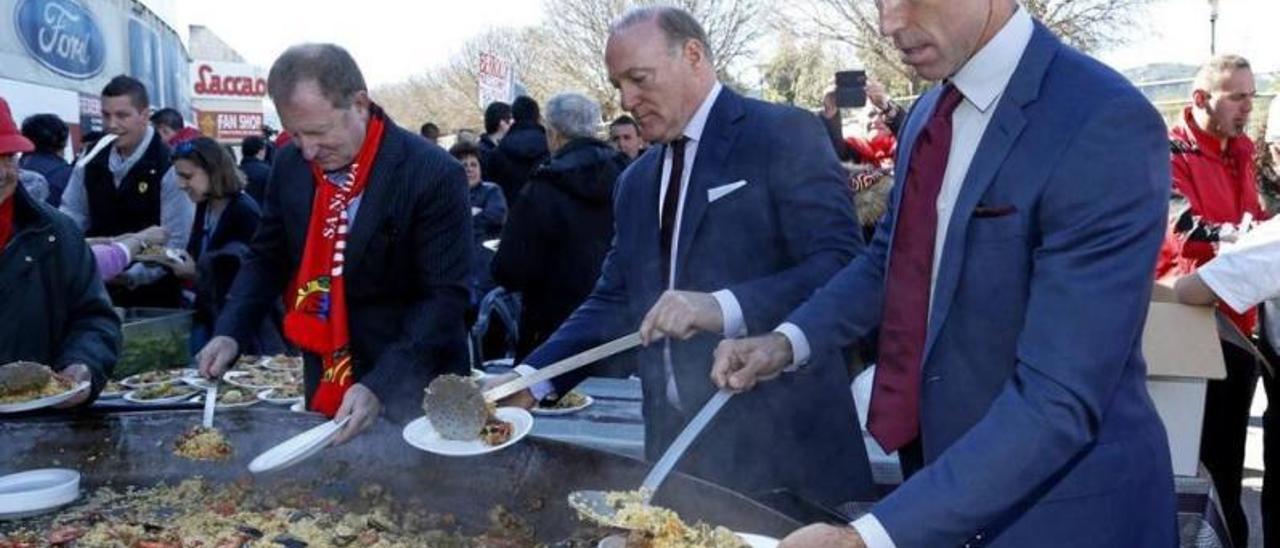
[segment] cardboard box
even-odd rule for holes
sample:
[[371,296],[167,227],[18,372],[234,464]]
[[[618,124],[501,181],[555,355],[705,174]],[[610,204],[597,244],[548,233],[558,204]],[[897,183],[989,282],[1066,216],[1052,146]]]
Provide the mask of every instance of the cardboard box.
[[1168,433],[1174,474],[1180,476],[1196,476],[1207,385],[1208,379],[1222,379],[1226,376],[1215,310],[1211,307],[1178,304],[1171,288],[1158,282],[1155,287],[1143,336],[1143,351],[1148,369],[1148,389]]

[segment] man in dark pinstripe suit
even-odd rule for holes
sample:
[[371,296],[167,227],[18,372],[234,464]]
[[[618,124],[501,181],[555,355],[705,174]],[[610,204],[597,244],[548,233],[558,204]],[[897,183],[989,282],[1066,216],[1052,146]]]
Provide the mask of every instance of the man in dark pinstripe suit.
[[337,441],[345,441],[370,425],[385,407],[393,421],[418,416],[423,387],[440,372],[466,373],[464,315],[468,301],[469,244],[472,240],[464,169],[443,150],[396,126],[369,97],[361,72],[345,49],[329,44],[306,44],[290,48],[272,65],[268,90],[293,141],[278,153],[265,195],[263,217],[248,257],[233,286],[210,343],[196,357],[203,375],[218,377],[235,361],[240,345],[272,304],[285,296],[287,337],[304,350],[307,407],[337,418],[352,417]]

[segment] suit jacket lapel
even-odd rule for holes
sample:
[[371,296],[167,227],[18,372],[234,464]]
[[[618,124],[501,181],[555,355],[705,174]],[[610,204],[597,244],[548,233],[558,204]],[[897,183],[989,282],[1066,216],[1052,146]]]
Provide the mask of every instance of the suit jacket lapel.
[[[653,146],[651,151],[638,158],[629,171],[627,184],[621,188],[623,205],[616,209],[615,216],[619,227],[618,234],[630,233],[636,240],[632,243],[635,257],[639,258],[639,279],[636,284],[642,295],[656,295],[662,291],[662,275],[660,271],[659,222],[658,208],[662,160],[665,151],[663,146]],[[639,217],[624,225],[625,216],[638,215]],[[636,230],[624,230],[622,226],[634,226]]]
[[387,210],[387,199],[394,194],[393,185],[401,183],[391,180],[391,175],[398,167],[399,161],[403,154],[401,136],[392,121],[388,118],[384,135],[374,161],[373,170],[360,199],[360,204],[348,239],[346,251],[346,267],[350,273],[358,268],[369,243],[380,224],[382,213]]
[[723,168],[728,165],[730,153],[739,131],[737,123],[743,116],[742,98],[727,88],[723,88],[710,112],[700,140],[688,184],[678,238],[679,243],[675,262],[678,286],[697,231],[708,205],[707,190],[717,183],[724,182]]
[[946,241],[938,243],[945,246],[939,262],[931,305],[931,314],[924,356],[926,364],[937,335],[945,321],[956,292],[966,248],[967,230],[972,212],[995,178],[1026,124],[1024,108],[1038,97],[1039,89],[1048,66],[1059,44],[1039,23],[1003,95],[994,106],[996,110],[981,139],[954,205],[948,226]]

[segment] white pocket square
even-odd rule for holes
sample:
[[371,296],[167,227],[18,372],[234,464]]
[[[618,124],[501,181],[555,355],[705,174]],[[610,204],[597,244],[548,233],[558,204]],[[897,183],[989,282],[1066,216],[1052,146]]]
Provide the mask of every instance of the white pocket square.
[[738,190],[748,184],[746,180],[740,180],[736,182],[712,188],[708,190],[708,203],[714,202],[733,192]]

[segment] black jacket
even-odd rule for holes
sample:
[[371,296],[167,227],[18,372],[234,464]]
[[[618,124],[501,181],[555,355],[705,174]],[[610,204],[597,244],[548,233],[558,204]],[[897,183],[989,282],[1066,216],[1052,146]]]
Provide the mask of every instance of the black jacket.
[[35,152],[28,154],[24,154],[21,160],[22,169],[34,171],[44,176],[49,186],[49,194],[45,202],[56,208],[60,205],[62,193],[64,192],[73,169],[72,165],[67,162],[60,156],[48,153]]
[[[187,250],[197,264],[197,278],[195,284],[195,322],[212,332],[218,314],[225,305],[226,299],[235,278],[248,254],[249,244],[260,222],[261,214],[258,204],[248,194],[241,192],[231,197],[219,218],[209,239],[205,242],[205,225],[208,209],[208,201],[197,205],[191,236]],[[280,330],[282,309],[275,305],[255,337],[250,338],[241,352],[252,354],[271,354],[283,351],[284,347]]]
[[493,266],[495,280],[506,289],[523,293],[519,338],[516,359],[521,359],[547,339],[588,295],[596,281],[613,236],[612,196],[616,179],[627,164],[626,157],[598,139],[577,139],[558,150],[552,159],[535,170],[511,211]]
[[[423,387],[440,372],[467,374],[465,322],[472,238],[466,179],[463,169],[447,152],[402,129],[389,119],[347,241],[345,268],[348,315],[356,381],[375,392],[393,419],[402,420],[420,416]],[[315,189],[311,168],[294,143],[278,150],[266,196],[261,223],[214,332],[247,341],[274,303],[278,302],[292,283],[304,249]],[[305,381],[308,396],[314,392],[322,370],[318,356],[306,354]]]
[[258,159],[254,157],[246,157],[241,161],[240,168],[244,174],[246,179],[246,186],[245,190],[257,203],[262,203],[266,186],[269,179],[271,168],[271,164],[263,160]]
[[0,363],[24,360],[47,364],[57,371],[79,362],[91,370],[94,398],[101,390],[117,360],[121,339],[120,319],[115,313],[102,283],[93,254],[72,221],[47,205],[33,200],[20,185],[13,196],[15,229],[13,238],[0,253],[0,337]]
[[501,187],[508,204],[513,204],[533,169],[546,160],[549,156],[546,132],[542,126],[532,123],[518,122],[511,127],[508,133],[501,141],[494,152],[488,155],[487,166],[488,172],[484,173],[485,180],[492,181]]

